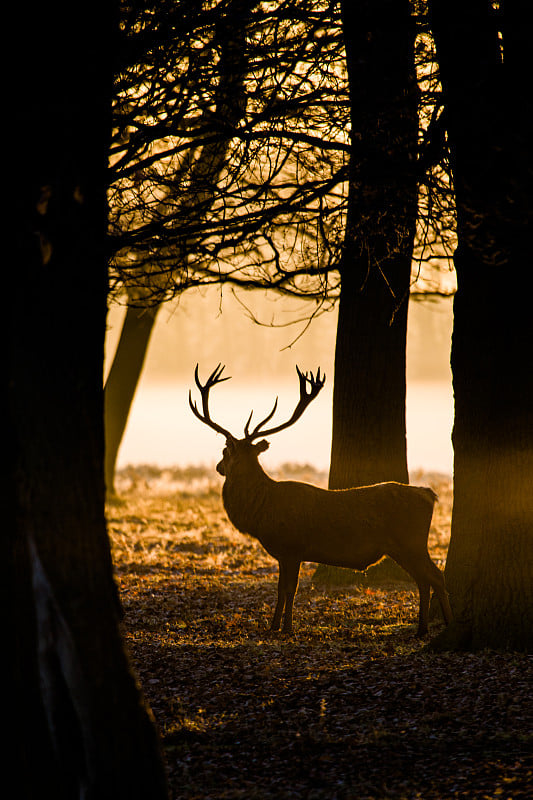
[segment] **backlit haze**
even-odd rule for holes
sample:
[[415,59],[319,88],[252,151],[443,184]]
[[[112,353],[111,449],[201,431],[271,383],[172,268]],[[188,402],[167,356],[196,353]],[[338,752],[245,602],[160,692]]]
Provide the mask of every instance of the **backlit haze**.
[[[300,338],[304,323],[282,327],[265,327],[253,323],[243,307],[229,292],[221,299],[219,288],[184,293],[179,303],[165,305],[159,315],[118,459],[118,467],[142,464],[164,466],[213,465],[219,460],[224,438],[198,421],[188,407],[189,387],[198,401],[199,395],[194,384],[194,369],[197,362],[202,383],[219,362],[226,365],[225,374],[233,378],[210,391],[211,417],[240,437],[252,407],[256,421],[267,415],[278,395],[277,421],[288,419],[300,397],[295,365],[314,372],[318,366],[327,374],[326,386],[294,426],[270,438],[270,449],[260,459],[267,469],[286,462],[311,464],[322,471],[328,469],[331,443],[331,408],[337,312],[329,311],[314,320]],[[409,312],[407,420],[409,469],[412,475],[417,470],[452,474],[451,426],[454,415],[449,358],[453,303],[448,297],[435,300],[411,301]],[[271,300],[257,293],[243,297],[260,321],[280,323],[307,315],[309,306],[301,301]],[[125,309],[115,306],[109,314],[106,353],[107,369],[113,355]]]

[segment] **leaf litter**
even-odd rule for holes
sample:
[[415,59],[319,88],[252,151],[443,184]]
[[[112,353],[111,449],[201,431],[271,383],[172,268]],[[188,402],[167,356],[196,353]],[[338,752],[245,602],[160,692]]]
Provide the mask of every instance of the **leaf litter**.
[[[293,637],[273,636],[267,630],[276,595],[277,564],[254,539],[237,533],[226,518],[220,498],[220,481],[208,471],[130,467],[117,476],[121,501],[108,506],[108,522],[117,579],[125,614],[123,636],[159,729],[173,800],[284,798],[316,800],[424,800],[462,798],[517,800],[531,797],[533,782],[531,681],[533,660],[529,655],[497,652],[430,654],[415,637],[418,597],[415,585],[398,579],[330,587],[312,582],[316,564],[303,564],[295,608],[295,633]],[[443,476],[416,476],[416,483],[426,482],[440,494],[430,534],[430,554],[443,567],[449,539],[452,493],[449,479]],[[279,475],[324,484],[325,476],[290,464]]]

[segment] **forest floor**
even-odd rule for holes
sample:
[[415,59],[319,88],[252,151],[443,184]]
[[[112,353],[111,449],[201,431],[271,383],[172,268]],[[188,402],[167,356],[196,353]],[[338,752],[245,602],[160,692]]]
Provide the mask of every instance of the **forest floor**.
[[[120,472],[117,483],[121,501],[108,506],[108,520],[118,584],[125,612],[124,633],[133,662],[160,731],[173,800],[255,800],[260,798],[326,800],[394,800],[465,798],[512,800],[533,797],[532,677],[533,659],[525,655],[496,652],[433,654],[415,636],[418,598],[415,584],[395,580],[363,580],[357,585],[326,587],[313,581],[315,565],[303,564],[295,609],[295,633],[292,637],[272,636],[267,630],[276,595],[277,565],[253,539],[238,534],[228,522],[221,503],[219,478],[202,470],[129,469]],[[443,567],[449,538],[452,495],[450,481],[444,476],[424,475],[414,481],[432,486],[439,495],[430,536],[430,555]],[[325,477],[308,468],[285,467],[282,475],[324,485]]]

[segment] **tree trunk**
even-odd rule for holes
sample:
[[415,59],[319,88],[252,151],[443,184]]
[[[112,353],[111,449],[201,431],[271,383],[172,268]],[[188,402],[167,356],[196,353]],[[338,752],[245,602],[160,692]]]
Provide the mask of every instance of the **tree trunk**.
[[416,149],[417,121],[417,94],[414,64],[413,32],[408,2],[366,0],[356,4],[342,3],[342,11],[350,91],[352,138],[348,215],[341,275],[342,282],[336,348],[330,488],[341,488],[392,479],[407,482],[405,407],[406,383],[405,373],[407,312],[417,204]]
[[[456,256],[459,289],[455,300],[452,357],[455,415],[453,436],[454,454],[454,500],[451,538],[445,574],[456,622],[440,639],[436,646],[454,649],[458,647],[528,649],[533,642],[533,414],[531,409],[533,328],[528,304],[518,300],[514,291],[503,288],[498,280],[486,280],[487,264],[481,272],[472,252],[463,256],[460,251]],[[524,250],[513,269],[512,260],[508,262],[509,274],[519,272],[527,256]],[[482,282],[471,282],[472,271]]]
[[436,649],[479,648],[531,649],[533,642],[533,395],[533,324],[528,290],[532,266],[530,247],[533,162],[531,152],[533,114],[530,97],[520,93],[528,68],[523,19],[513,18],[514,4],[506,4],[506,17],[497,15],[487,4],[477,3],[470,6],[449,1],[431,3],[432,19],[444,92],[457,207],[458,247],[455,257],[458,285],[454,306],[452,366],[455,407],[454,432],[454,499],[451,539],[445,574],[456,621],[432,644]]
[[118,453],[144,363],[151,335],[160,305],[154,305],[143,309],[128,306],[111,368],[106,381],[104,394],[105,402],[105,484],[108,498],[115,495],[114,480],[116,464]]
[[[332,442],[329,488],[337,489],[389,480],[408,482],[405,409],[406,385],[406,337],[411,265],[417,210],[416,146],[418,125],[413,33],[408,2],[366,0],[357,3],[341,2],[351,106],[351,151],[347,222],[341,273],[341,291],[335,355]],[[329,582],[347,582],[350,572],[320,565],[314,579]]]
[[5,375],[9,422],[8,496],[5,511],[9,525],[2,538],[6,559],[2,560],[3,584],[9,587],[7,660],[9,693],[20,705],[7,717],[18,725],[9,766],[14,775],[17,796],[117,800],[167,797],[166,784],[155,728],[126,657],[119,629],[120,616],[104,512],[104,451],[102,379],[107,280],[106,228],[106,174],[110,132],[111,66],[117,10],[114,4],[96,2],[73,16],[70,3],[58,3],[24,14],[16,28],[25,31],[25,54],[13,100],[17,177],[13,185],[19,272],[11,274],[10,327]]
[[[381,277],[371,270],[364,288],[354,286],[349,276],[343,277],[343,287],[340,300],[335,357],[335,381],[333,397],[333,435],[329,487],[334,489],[375,483],[386,480],[408,482],[405,416],[407,299],[400,307],[394,317],[394,300]],[[408,284],[411,262],[405,258],[405,264],[397,266],[397,275],[403,265],[403,276]]]

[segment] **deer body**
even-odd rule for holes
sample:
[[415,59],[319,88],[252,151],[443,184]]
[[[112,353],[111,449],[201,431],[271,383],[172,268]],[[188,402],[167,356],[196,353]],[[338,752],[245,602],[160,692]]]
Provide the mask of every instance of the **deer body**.
[[226,479],[222,493],[224,506],[230,520],[237,529],[258,539],[273,558],[299,557],[301,561],[314,562],[360,570],[364,570],[383,556],[399,549],[395,544],[413,536],[425,545],[435,497],[431,489],[390,482],[344,490],[328,490],[305,483],[293,481],[275,481],[263,472],[263,481],[253,481],[251,485]]
[[[246,426],[244,439],[237,439],[210,419],[207,398],[210,387],[221,380],[219,366],[204,388],[195,376],[203,398],[203,418],[191,400],[191,407],[197,416],[226,437],[226,444],[217,471],[225,477],[222,493],[224,506],[230,520],[237,529],[258,539],[266,551],[279,562],[278,598],[270,630],[278,631],[283,620],[283,632],[292,633],[292,614],[301,563],[305,561],[363,570],[386,555],[390,556],[412,576],[418,586],[420,597],[418,635],[427,634],[431,586],[438,597],[446,623],[451,622],[452,616],[443,576],[428,554],[427,542],[436,494],[431,489],[393,482],[388,482],[342,490],[327,490],[302,482],[273,480],[261,467],[257,457],[268,448],[268,441],[252,442],[258,435],[268,435],[292,424],[322,387],[318,373],[316,379],[300,373],[301,391],[300,403],[289,422],[268,431],[262,428],[274,411],[249,434],[250,417]],[[305,381],[311,382],[311,394],[305,394]]]

